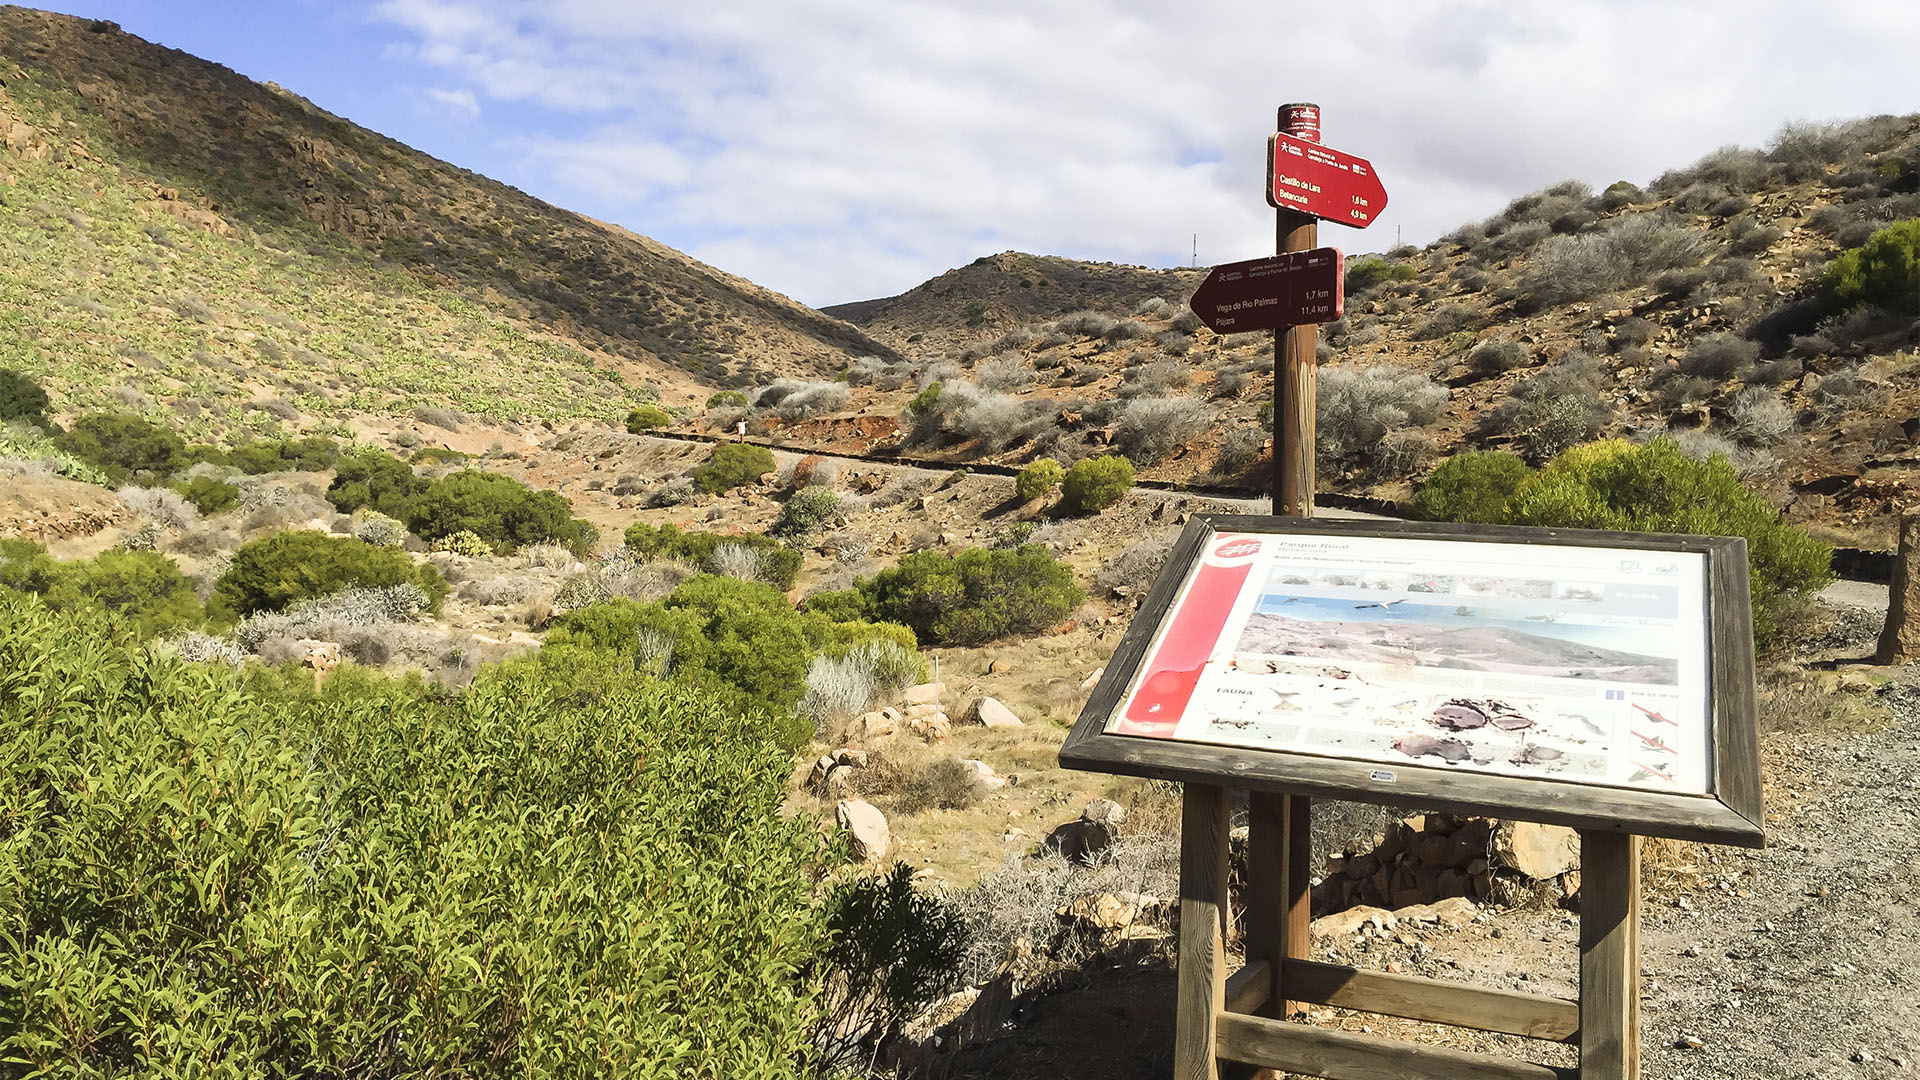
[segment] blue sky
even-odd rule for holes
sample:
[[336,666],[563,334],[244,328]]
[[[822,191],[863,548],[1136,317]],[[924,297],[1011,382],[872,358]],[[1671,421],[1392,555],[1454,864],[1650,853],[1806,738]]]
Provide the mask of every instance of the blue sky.
[[1647,181],[1725,144],[1764,145],[1784,123],[1920,110],[1909,57],[1920,32],[1920,5],[1906,0],[1835,0],[1816,6],[1782,0],[1558,0],[1554,3],[1364,0],[1310,5],[1284,0],[680,0],[101,0],[56,6],[280,84],[355,122],[576,211],[615,222],[816,306],[894,293],[983,255],[1006,249],[1160,266],[1189,263],[1196,233],[1202,265],[1270,253],[1273,221],[1262,197],[1265,137],[1281,102],[1321,103],[1326,144],[1372,160],[1391,195],[1388,210],[1365,232],[1325,225],[1321,240],[1352,253],[1429,240],[1562,178]]

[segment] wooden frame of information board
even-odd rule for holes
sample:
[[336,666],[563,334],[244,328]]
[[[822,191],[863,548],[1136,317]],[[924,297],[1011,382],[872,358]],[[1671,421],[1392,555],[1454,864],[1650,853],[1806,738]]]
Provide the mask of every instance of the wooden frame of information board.
[[[1510,1080],[1636,1080],[1639,1076],[1639,833],[1755,847],[1763,842],[1745,547],[1739,539],[1545,529],[1206,515],[1190,520],[1060,753],[1065,767],[1185,781],[1181,842],[1179,976],[1174,1074],[1184,1080],[1215,1080],[1223,1060],[1337,1080],[1404,1080],[1472,1075]],[[1625,558],[1669,552],[1697,556],[1704,701],[1711,765],[1698,794],[1472,771],[1450,764],[1400,764],[1383,771],[1376,761],[1116,733],[1110,725],[1205,556],[1220,555],[1247,534],[1515,546],[1516,562],[1530,548],[1618,549]],[[1569,1000],[1315,962],[1309,957],[1310,881],[1307,821],[1314,796],[1549,822],[1579,829],[1582,861],[1579,997]],[[1580,1066],[1569,1071],[1521,1060],[1283,1022],[1304,1004],[1318,1004],[1573,1044]],[[1250,790],[1244,965],[1227,976],[1229,788]]]
[[[1735,538],[1422,523],[1238,516],[1197,516],[1189,521],[1061,750],[1061,763],[1072,768],[1425,808],[1453,813],[1487,814],[1602,831],[1755,847],[1762,843],[1758,743],[1754,720],[1753,661],[1743,540]],[[1413,758],[1383,770],[1378,762],[1109,733],[1108,724],[1210,542],[1224,533],[1438,541],[1692,553],[1704,556],[1706,689],[1712,757],[1704,795],[1474,772]]]

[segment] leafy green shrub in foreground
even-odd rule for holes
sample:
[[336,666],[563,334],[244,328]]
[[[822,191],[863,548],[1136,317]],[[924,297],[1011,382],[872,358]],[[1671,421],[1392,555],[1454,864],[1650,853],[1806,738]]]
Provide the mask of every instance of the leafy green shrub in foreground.
[[123,483],[131,478],[163,479],[190,463],[184,441],[172,431],[132,413],[91,413],[74,421],[70,429],[55,440],[57,446],[101,470],[115,483]]
[[1439,466],[1414,502],[1426,515],[1486,523],[1742,537],[1747,541],[1755,637],[1763,643],[1779,632],[1790,609],[1831,581],[1831,548],[1781,520],[1773,509],[1741,484],[1732,465],[1722,456],[1700,462],[1683,456],[1674,442],[1662,439],[1638,445],[1617,439],[1591,443],[1565,451],[1544,469],[1516,474],[1510,455],[1476,455],[1462,467]]
[[686,561],[710,572],[715,550],[722,545],[737,545],[754,551],[759,557],[761,580],[783,591],[791,588],[802,562],[800,553],[764,535],[751,533],[727,534],[682,531],[672,524],[656,527],[640,522],[628,527],[624,535],[624,544],[635,556],[651,559],[677,559]]
[[808,969],[829,943],[809,886],[819,852],[808,821],[778,814],[791,759],[770,741],[764,723],[682,687],[610,678],[586,701],[530,661],[488,670],[458,699],[342,669],[318,697],[292,680],[187,664],[130,647],[119,623],[91,614],[57,615],[35,600],[0,593],[0,803],[13,827],[0,842],[0,1054],[10,1075],[197,1075],[345,1077],[794,1076],[803,1069],[817,1008]]
[[1823,307],[1833,315],[1863,306],[1873,306],[1895,312],[1920,313],[1920,217],[1888,226],[1872,234],[1863,246],[1840,254],[1817,282]]
[[695,469],[691,475],[695,485],[703,492],[710,494],[724,492],[736,487],[757,483],[761,477],[775,469],[774,457],[767,449],[747,443],[727,443],[717,448],[707,462]]
[[1081,460],[1068,470],[1061,483],[1061,506],[1071,513],[1095,513],[1119,501],[1132,486],[1134,478],[1133,464],[1123,455],[1111,454]]
[[211,609],[218,618],[234,618],[260,611],[278,611],[298,600],[320,597],[347,587],[379,588],[406,583],[418,585],[428,596],[430,609],[437,612],[449,588],[435,567],[416,564],[402,551],[373,545],[354,537],[333,536],[310,530],[294,530],[277,533],[242,545],[234,554],[232,563],[216,584]]
[[1055,561],[1044,547],[1030,544],[1009,550],[966,548],[956,555],[924,550],[907,555],[897,565],[861,582],[848,592],[823,594],[808,601],[808,609],[902,624],[912,629],[921,643],[971,645],[1011,636],[1037,633],[1059,624],[1085,599],[1069,568]]
[[1059,486],[1066,474],[1066,469],[1058,462],[1050,458],[1040,458],[1020,470],[1016,478],[1015,490],[1017,498],[1022,502],[1030,502],[1046,495]]

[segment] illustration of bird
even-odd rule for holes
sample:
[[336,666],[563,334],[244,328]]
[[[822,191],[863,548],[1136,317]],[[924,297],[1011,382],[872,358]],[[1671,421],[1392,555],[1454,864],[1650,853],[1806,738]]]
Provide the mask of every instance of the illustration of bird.
[[1629,703],[1637,710],[1653,721],[1679,727],[1678,722],[1668,718],[1658,712],[1646,708],[1635,703]]
[[1657,736],[1650,736],[1633,730],[1634,736],[1641,740],[1643,748],[1670,754],[1677,754],[1676,750],[1666,744]]
[[1377,608],[1385,610],[1389,610],[1394,606],[1405,602],[1405,598],[1381,602],[1375,602],[1355,605],[1355,610],[1362,610],[1372,608]]
[[1652,778],[1657,777],[1669,783],[1674,783],[1674,778],[1668,773],[1659,768],[1636,761],[1632,763],[1636,766],[1636,770],[1628,779],[1628,783],[1637,783]]

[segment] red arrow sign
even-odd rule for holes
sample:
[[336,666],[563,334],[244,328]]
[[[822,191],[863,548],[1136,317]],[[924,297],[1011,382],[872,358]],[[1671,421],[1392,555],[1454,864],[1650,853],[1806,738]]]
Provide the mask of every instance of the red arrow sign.
[[1358,228],[1368,226],[1385,207],[1388,197],[1369,162],[1314,143],[1277,133],[1269,138],[1268,173],[1268,201],[1273,207],[1300,211],[1329,221]]
[[1343,254],[1335,248],[1320,248],[1216,266],[1196,291],[1189,305],[1207,326],[1219,333],[1238,333],[1325,322],[1340,318],[1344,310]]

